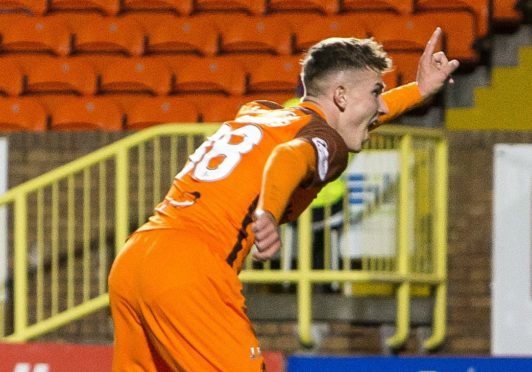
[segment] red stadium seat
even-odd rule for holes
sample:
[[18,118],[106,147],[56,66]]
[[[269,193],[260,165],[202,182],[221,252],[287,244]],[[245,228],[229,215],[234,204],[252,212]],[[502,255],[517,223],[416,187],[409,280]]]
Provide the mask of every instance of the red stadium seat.
[[266,17],[242,17],[236,22],[232,22],[225,25],[219,24],[221,33],[221,53],[260,53],[285,55],[292,53],[292,31],[288,24],[282,20],[276,18]]
[[338,13],[340,1],[338,0],[270,0],[268,3],[268,12],[317,12],[323,14],[334,14]]
[[74,51],[77,53],[113,53],[134,56],[142,55],[144,52],[144,31],[141,25],[132,19],[126,19],[111,17],[104,17],[94,16],[86,18],[82,18],[76,26],[75,35]]
[[[487,36],[489,32],[489,0],[416,0],[416,11],[461,11],[465,10],[474,14],[476,23],[476,36],[481,38]],[[442,24],[442,28],[446,25]]]
[[2,36],[1,48],[4,53],[20,52],[39,53],[48,53],[62,56],[67,55],[71,52],[71,33],[66,24],[57,19],[45,17],[30,17],[24,16],[2,15],[0,18],[0,32]]
[[172,96],[166,97],[152,97],[144,99],[127,111],[127,129],[141,129],[150,126],[167,123],[197,123],[199,116],[198,110],[194,105],[184,98]]
[[47,114],[44,108],[39,102],[32,98],[26,97],[10,97],[8,98],[0,98],[0,132],[27,131],[45,131],[47,128]]
[[92,130],[115,131],[123,130],[123,112],[113,100],[105,97],[71,97],[63,102],[63,104],[55,108],[51,113],[52,118],[51,123],[51,129],[55,130],[76,131]]
[[100,90],[104,93],[145,93],[157,95],[165,95],[170,91],[171,85],[171,75],[167,66],[159,62],[142,58],[129,58],[111,65],[104,69],[101,78]]
[[363,38],[367,37],[367,31],[365,26],[362,22],[357,20],[356,16],[330,16],[326,17],[314,17],[307,19],[307,21],[301,22],[301,17],[298,16],[300,24],[292,26],[295,31],[295,48],[297,52],[307,51],[313,45],[323,39],[333,37],[352,37]]
[[127,12],[132,11],[144,11],[167,12],[169,11],[174,12],[180,15],[187,15],[191,14],[193,7],[193,0],[123,0],[123,11]]
[[50,0],[50,10],[54,12],[63,11],[98,12],[105,15],[117,15],[120,11],[120,0]]
[[15,61],[1,58],[0,61],[0,71],[2,72],[0,75],[0,94],[10,96],[17,96],[21,94],[23,90],[24,81],[24,77],[23,68]]
[[0,13],[16,13],[21,12],[30,14],[35,15],[42,15],[47,12],[48,8],[48,0],[0,0]]
[[266,5],[266,0],[195,0],[193,8],[194,13],[211,12],[242,12],[253,15],[261,15],[265,13]]
[[414,12],[414,6],[415,0],[342,0],[340,12],[352,12],[350,11],[359,12],[376,11],[383,12],[392,12],[398,14],[410,14]]
[[241,95],[245,93],[245,72],[242,66],[226,59],[213,57],[215,58],[197,58],[197,60],[191,63],[174,65],[169,66],[175,75],[174,92],[179,94],[202,93],[220,93],[228,95]]
[[290,57],[279,57],[265,61],[248,69],[249,76],[247,90],[250,94],[262,92],[284,92],[296,94],[299,79],[299,75],[301,67],[299,63],[299,57],[288,56]]
[[148,36],[147,53],[152,54],[174,53],[191,54],[210,56],[215,55],[218,51],[218,44],[219,38],[217,29],[212,23],[205,19],[199,19],[192,17],[182,17],[178,18],[158,15],[152,18],[144,17],[144,23]]

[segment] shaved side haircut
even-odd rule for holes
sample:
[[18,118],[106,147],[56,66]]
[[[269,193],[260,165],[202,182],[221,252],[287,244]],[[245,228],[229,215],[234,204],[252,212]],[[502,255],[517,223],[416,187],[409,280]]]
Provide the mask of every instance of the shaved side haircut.
[[391,60],[380,44],[371,38],[362,39],[354,38],[334,38],[324,39],[311,47],[306,54],[302,62],[302,79],[306,95],[317,97],[323,93],[320,82],[324,81],[330,74],[346,70],[358,70],[368,68],[377,72],[383,73],[388,71],[391,67]]

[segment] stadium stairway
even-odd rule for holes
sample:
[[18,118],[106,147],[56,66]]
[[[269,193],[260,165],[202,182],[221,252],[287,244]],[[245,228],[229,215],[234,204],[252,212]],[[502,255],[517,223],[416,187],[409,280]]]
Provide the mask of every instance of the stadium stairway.
[[[474,107],[455,107],[447,110],[446,125],[449,130],[486,130],[509,131],[532,130],[532,124],[530,120],[532,109],[530,105],[529,90],[532,85],[532,45],[519,48],[519,65],[515,67],[495,67],[491,73],[491,85],[475,88],[474,93]],[[497,106],[497,110],[492,109]]]

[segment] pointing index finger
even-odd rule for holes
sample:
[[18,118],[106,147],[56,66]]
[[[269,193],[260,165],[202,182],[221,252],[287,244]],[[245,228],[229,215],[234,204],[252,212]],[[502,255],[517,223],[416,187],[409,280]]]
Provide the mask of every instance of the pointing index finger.
[[440,27],[437,27],[428,41],[423,54],[425,59],[426,58],[430,58],[434,52],[434,51],[442,32]]

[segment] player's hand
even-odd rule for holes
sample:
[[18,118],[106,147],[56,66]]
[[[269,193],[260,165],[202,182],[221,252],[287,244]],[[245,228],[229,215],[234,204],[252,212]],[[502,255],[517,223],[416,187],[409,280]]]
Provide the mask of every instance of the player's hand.
[[437,93],[442,88],[446,81],[452,84],[453,82],[451,75],[459,66],[459,62],[455,59],[449,61],[443,51],[435,52],[435,48],[442,33],[441,27],[437,27],[428,42],[418,64],[417,77],[416,79],[422,96],[426,99]]
[[252,230],[255,235],[255,245],[257,250],[253,251],[252,256],[254,260],[262,262],[269,260],[277,253],[281,246],[281,240],[278,225],[275,219],[271,213],[266,211],[258,210],[254,214],[254,221],[252,225]]

